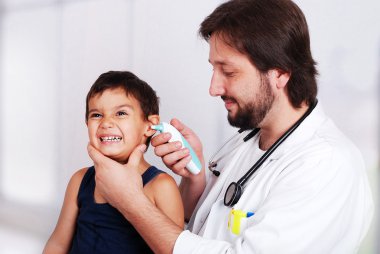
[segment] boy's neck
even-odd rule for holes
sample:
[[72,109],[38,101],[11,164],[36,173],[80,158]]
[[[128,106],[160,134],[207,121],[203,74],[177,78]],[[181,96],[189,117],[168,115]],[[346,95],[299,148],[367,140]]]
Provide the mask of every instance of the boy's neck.
[[[138,170],[141,175],[151,166],[144,158],[143,155],[138,166]],[[128,159],[127,161],[120,161],[118,160],[116,161],[122,164],[126,164],[128,163]]]
[[144,160],[143,156],[138,167],[138,169],[141,175],[151,166],[146,160],[145,162],[145,158]]

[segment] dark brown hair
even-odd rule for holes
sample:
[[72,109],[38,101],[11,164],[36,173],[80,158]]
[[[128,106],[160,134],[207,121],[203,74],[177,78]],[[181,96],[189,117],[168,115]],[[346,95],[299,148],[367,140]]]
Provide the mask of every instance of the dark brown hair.
[[[159,99],[157,96],[155,91],[144,81],[140,79],[134,74],[130,72],[126,71],[110,71],[100,75],[99,77],[91,87],[87,95],[86,100],[86,121],[88,120],[89,112],[89,103],[90,99],[99,94],[102,94],[105,90],[121,88],[124,90],[127,96],[132,96],[138,101],[143,113],[144,120],[148,120],[148,117],[151,115],[159,114]],[[148,148],[151,138],[149,136],[146,143]]]
[[278,69],[290,73],[290,78],[287,85],[287,92],[291,102],[294,107],[300,107],[302,102],[312,105],[316,101],[317,89],[316,75],[318,74],[316,68],[316,62],[313,60],[310,48],[310,41],[308,28],[306,20],[301,10],[296,4],[289,0],[232,0],[222,4],[213,11],[202,23],[199,30],[199,34],[208,41],[211,35],[215,34],[221,38],[231,46],[240,52],[248,56],[252,64],[256,66],[261,73],[265,73],[272,69]]

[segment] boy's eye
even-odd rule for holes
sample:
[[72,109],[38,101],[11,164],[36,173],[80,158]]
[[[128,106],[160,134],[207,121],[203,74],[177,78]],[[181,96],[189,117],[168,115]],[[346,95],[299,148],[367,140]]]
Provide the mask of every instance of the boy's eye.
[[123,111],[119,111],[115,114],[118,116],[124,116],[128,115],[127,112]]
[[90,118],[100,118],[101,116],[101,114],[97,113],[92,113],[90,116]]

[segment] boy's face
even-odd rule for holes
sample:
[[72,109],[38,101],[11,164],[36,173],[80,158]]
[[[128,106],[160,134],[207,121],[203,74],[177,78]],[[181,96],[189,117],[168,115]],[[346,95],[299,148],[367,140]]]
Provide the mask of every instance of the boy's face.
[[137,145],[145,143],[147,137],[154,134],[154,130],[149,129],[152,124],[157,124],[158,120],[158,115],[148,117],[149,121],[144,120],[143,113],[139,103],[134,97],[126,95],[125,91],[121,88],[105,90],[102,94],[98,94],[92,97],[89,101],[89,113],[87,121],[88,131],[90,143],[98,149],[103,154],[119,162],[125,163],[133,150]]

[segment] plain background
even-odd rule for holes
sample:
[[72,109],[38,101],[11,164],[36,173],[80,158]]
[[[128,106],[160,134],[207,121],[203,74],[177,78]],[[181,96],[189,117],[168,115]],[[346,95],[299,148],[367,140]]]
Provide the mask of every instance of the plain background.
[[[206,161],[235,130],[227,125],[225,108],[220,98],[209,97],[208,92],[212,69],[208,62],[208,44],[198,37],[197,32],[200,23],[222,1],[120,0],[0,0],[0,253],[8,254],[21,253],[25,254],[40,253],[57,220],[68,180],[77,169],[91,165],[86,149],[88,138],[84,119],[86,94],[91,85],[101,73],[111,70],[130,70],[149,83],[157,92],[161,99],[160,109],[162,120],[167,121],[176,116],[198,133],[203,142]],[[380,2],[373,0],[356,1],[352,0],[315,0],[303,1],[297,0],[309,23],[313,56],[318,63],[319,77],[319,99],[324,109],[342,130],[360,149],[364,157],[376,204],[376,215],[378,203],[379,136],[380,56]],[[359,253],[379,253],[377,216],[375,216],[370,230]],[[147,160],[163,168],[162,164],[149,150],[147,154]]]

